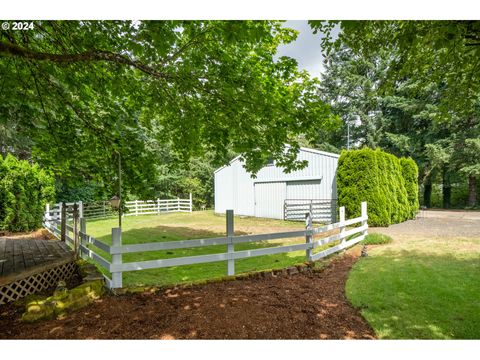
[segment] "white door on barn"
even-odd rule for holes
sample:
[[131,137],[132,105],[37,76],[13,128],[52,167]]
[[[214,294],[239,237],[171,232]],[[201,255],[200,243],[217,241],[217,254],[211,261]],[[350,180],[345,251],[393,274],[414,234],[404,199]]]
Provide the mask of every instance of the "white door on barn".
[[286,182],[268,182],[266,183],[255,183],[255,216],[268,218],[283,219],[284,213],[284,202],[286,194]]

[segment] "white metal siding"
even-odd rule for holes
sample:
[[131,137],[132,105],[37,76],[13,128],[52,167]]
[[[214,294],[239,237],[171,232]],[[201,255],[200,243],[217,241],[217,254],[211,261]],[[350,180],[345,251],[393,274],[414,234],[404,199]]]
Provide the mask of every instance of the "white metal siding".
[[283,219],[284,202],[286,193],[286,186],[285,182],[273,182],[269,183],[255,183],[255,217],[261,217],[270,218]]
[[[229,165],[219,169],[215,173],[215,212],[223,213],[228,209],[233,209],[236,214],[241,215],[283,218],[283,202],[287,197],[291,199],[295,196],[301,199],[309,198],[322,199],[336,199],[336,172],[338,160],[338,156],[333,154],[321,153],[308,149],[301,149],[298,155],[297,160],[308,160],[308,167],[286,174],[283,169],[275,166],[266,166],[259,171],[256,178],[252,179],[250,174],[246,172],[239,158],[232,161]],[[271,210],[262,209],[255,205],[257,193],[262,187],[262,192],[258,194],[263,205],[272,207]],[[283,186],[282,198],[278,195]],[[276,185],[262,185],[260,184],[278,184]],[[269,213],[274,215],[265,215]]]
[[321,199],[322,194],[321,187],[321,180],[309,180],[305,181],[291,181],[286,183],[286,199]]

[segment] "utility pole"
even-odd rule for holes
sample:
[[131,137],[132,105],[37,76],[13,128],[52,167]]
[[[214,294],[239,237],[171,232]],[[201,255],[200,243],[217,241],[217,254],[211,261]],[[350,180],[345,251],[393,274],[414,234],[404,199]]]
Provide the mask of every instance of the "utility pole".
[[347,150],[351,149],[350,148],[350,131],[349,133],[350,124],[348,120],[347,121]]
[[118,188],[119,196],[119,228],[121,228],[122,224],[122,204],[121,185],[121,156],[119,151],[118,153],[118,166],[119,190]]

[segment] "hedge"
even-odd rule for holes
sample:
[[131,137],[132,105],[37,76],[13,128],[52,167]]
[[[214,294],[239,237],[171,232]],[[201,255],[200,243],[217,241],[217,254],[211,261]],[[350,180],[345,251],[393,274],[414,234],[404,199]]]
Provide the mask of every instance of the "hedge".
[[337,173],[337,186],[339,205],[345,206],[347,218],[360,216],[360,205],[362,201],[367,201],[368,207],[369,224],[375,226],[386,226],[404,221],[415,216],[418,206],[418,187],[417,183],[418,169],[412,159],[404,159],[403,166],[400,159],[391,154],[378,150],[366,148],[360,150],[342,151],[339,161]]
[[37,164],[31,164],[27,161],[16,159],[13,155],[9,154],[4,159],[0,155],[0,230],[17,231],[27,231],[34,230],[41,227],[43,214],[46,203],[54,200],[55,194],[55,187],[54,178],[44,170],[39,168]]
[[407,191],[408,200],[410,209],[409,216],[410,219],[414,219],[419,208],[419,200],[418,171],[418,167],[413,159],[409,158],[400,158],[400,164],[402,168],[402,173],[405,180],[405,187]]

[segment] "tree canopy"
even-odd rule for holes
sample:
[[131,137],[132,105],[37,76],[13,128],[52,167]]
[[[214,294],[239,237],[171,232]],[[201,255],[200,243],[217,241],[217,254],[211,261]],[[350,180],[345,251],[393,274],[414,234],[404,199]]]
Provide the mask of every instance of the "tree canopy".
[[[478,171],[480,156],[474,155],[480,128],[480,21],[334,21],[330,22],[310,21],[312,28],[326,33],[322,46],[325,52],[325,72],[322,76],[321,96],[344,121],[344,126],[328,139],[336,146],[344,147],[347,122],[350,126],[351,143],[357,148],[364,145],[374,148],[379,147],[397,155],[414,157],[420,169],[420,179],[425,187],[425,201],[428,205],[432,181],[442,182],[444,207],[449,207],[451,185],[462,177],[469,182],[469,206],[475,206]],[[334,26],[340,26],[340,34],[335,40],[331,36]]]
[[[294,40],[297,34],[277,21],[37,21],[33,31],[0,31],[0,132],[3,136],[0,142],[1,153],[12,152],[22,158],[31,157],[64,179],[100,179],[113,187],[118,154],[121,154],[126,188],[136,193],[146,193],[151,190],[161,150],[167,143],[182,161],[190,158],[207,152],[222,160],[229,150],[243,154],[248,171],[256,172],[271,157],[288,170],[304,165],[295,161],[299,134],[314,138],[319,128],[329,129],[337,126],[338,120],[317,96],[318,82],[303,71],[298,71],[296,60],[286,57],[273,61],[278,45]],[[284,152],[284,143],[290,143],[289,152]]]
[[[451,21],[310,21],[311,27],[316,31],[324,32],[326,36],[322,43],[323,49],[328,54],[345,44],[356,53],[367,58],[381,51],[388,51],[392,56],[392,61],[389,67],[387,82],[383,86],[387,89],[392,89],[405,77],[414,78],[418,81],[440,83],[447,85],[441,91],[441,115],[448,120],[450,111],[454,111],[459,114],[471,115],[480,95],[480,21]],[[337,38],[333,39],[331,32],[335,25],[340,26],[341,30]]]

